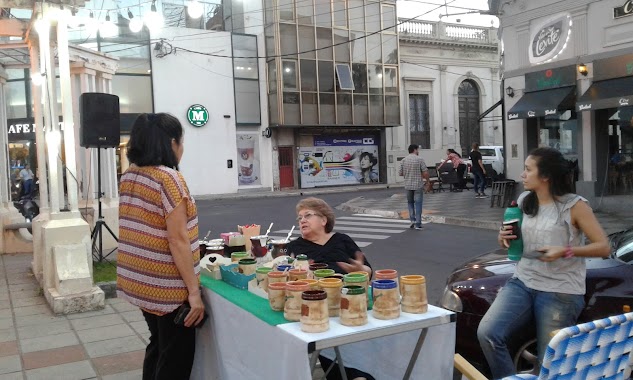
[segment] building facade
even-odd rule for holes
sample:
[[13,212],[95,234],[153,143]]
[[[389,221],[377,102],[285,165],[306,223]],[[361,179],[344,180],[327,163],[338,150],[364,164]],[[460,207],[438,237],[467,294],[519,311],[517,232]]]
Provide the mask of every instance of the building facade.
[[626,200],[633,192],[633,130],[631,126],[633,99],[633,4],[630,0],[530,1],[503,2],[492,0],[488,2],[492,11],[499,14],[505,101],[507,169],[509,178],[518,180],[523,168],[523,161],[530,150],[539,146],[549,146],[560,150],[570,162],[576,191],[597,204],[600,196],[600,204],[614,203],[621,212],[623,205],[630,208],[632,202]]
[[[502,145],[502,124],[500,107],[493,107],[499,103],[501,85],[499,71],[497,28],[412,20],[404,20],[399,29],[402,84],[403,126],[398,128],[399,146],[406,147],[412,143],[421,145],[421,154],[428,163],[436,163],[446,157],[446,149],[452,148],[467,157],[473,142],[483,145]],[[479,117],[489,110],[485,116]]]

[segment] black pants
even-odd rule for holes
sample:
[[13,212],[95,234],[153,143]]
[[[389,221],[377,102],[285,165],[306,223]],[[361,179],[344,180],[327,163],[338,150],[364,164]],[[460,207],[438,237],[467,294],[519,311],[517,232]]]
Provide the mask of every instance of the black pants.
[[143,380],[162,380],[189,379],[193,364],[195,348],[195,328],[189,328],[175,325],[174,319],[178,309],[173,312],[162,316],[156,315],[142,311],[150,331],[150,341],[147,347],[143,367]]
[[[345,367],[346,374],[348,379],[351,380],[358,377],[364,377],[368,380],[375,380],[375,378],[369,374],[354,368]],[[337,363],[330,371],[326,376],[327,380],[340,380],[342,379],[338,365]],[[322,368],[325,373],[333,362],[333,361],[321,355],[320,354],[319,359]]]
[[464,177],[464,174],[467,168],[467,164],[459,164],[457,168],[458,184],[458,188],[463,189],[467,188],[466,187],[466,181]]

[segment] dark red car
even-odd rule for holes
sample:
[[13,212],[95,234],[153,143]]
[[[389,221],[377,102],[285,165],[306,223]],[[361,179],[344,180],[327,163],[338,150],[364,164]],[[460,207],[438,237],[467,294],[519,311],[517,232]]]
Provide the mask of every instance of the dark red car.
[[[445,290],[441,300],[441,307],[457,312],[456,329],[456,352],[463,356],[484,373],[490,373],[487,364],[478,342],[476,333],[480,321],[494,300],[500,289],[514,273],[516,262],[507,259],[507,251],[500,249],[474,258],[459,267],[449,276]],[[612,248],[611,258],[601,259],[587,259],[586,297],[586,306],[579,318],[579,323],[590,321],[622,313],[625,305],[633,307],[633,228],[609,236]],[[518,373],[527,373],[538,374],[539,369],[536,356],[536,335],[534,330],[527,329],[511,339],[510,351],[515,363]]]

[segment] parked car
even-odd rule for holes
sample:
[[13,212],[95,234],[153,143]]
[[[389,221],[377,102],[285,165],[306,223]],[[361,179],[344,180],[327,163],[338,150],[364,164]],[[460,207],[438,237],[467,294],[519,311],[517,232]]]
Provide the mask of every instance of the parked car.
[[[487,175],[495,180],[505,178],[505,167],[504,150],[503,146],[480,146],[479,150],[482,155],[482,160],[484,165],[491,165],[487,168],[492,168],[492,170],[486,170],[488,171]],[[472,178],[471,170],[473,163],[468,159],[464,160],[468,167],[468,177]]]
[[[476,332],[480,322],[501,288],[514,273],[516,262],[507,260],[507,250],[499,249],[476,257],[460,266],[448,277],[446,287],[441,300],[441,306],[456,312],[456,351],[484,373],[489,374],[489,369],[478,341]],[[586,293],[585,297],[586,305],[579,318],[579,323],[591,321],[622,313],[625,305],[633,306],[633,228],[609,236],[612,250],[609,258],[593,258],[587,259]],[[510,339],[510,351],[518,373],[538,374],[539,369],[536,354],[536,340],[534,328],[529,328]]]

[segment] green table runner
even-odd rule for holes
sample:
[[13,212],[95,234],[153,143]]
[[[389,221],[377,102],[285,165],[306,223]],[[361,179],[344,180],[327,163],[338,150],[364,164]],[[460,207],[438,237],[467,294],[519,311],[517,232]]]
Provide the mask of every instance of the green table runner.
[[268,300],[260,297],[246,290],[236,288],[228,284],[221,280],[217,280],[201,275],[200,278],[202,285],[220,295],[224,298],[243,309],[249,312],[258,318],[267,323],[274,326],[279,324],[290,323],[283,316],[283,312],[279,311],[274,311],[270,308]]

